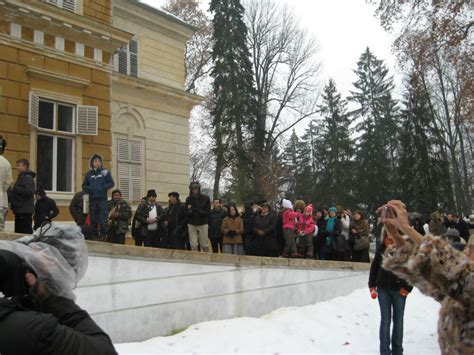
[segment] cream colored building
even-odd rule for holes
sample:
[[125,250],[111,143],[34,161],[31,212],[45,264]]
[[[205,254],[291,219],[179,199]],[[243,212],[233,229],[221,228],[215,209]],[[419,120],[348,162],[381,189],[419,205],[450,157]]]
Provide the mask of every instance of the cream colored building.
[[156,189],[159,201],[167,201],[169,192],[177,191],[184,197],[188,195],[189,175],[189,119],[191,108],[200,103],[201,97],[184,92],[185,74],[185,45],[195,31],[193,27],[171,15],[136,1],[116,0],[113,6],[113,25],[134,35],[133,40],[114,55],[113,60],[115,71],[112,76],[111,95],[112,171],[117,187],[121,189],[125,198],[135,202],[145,195],[148,189]]

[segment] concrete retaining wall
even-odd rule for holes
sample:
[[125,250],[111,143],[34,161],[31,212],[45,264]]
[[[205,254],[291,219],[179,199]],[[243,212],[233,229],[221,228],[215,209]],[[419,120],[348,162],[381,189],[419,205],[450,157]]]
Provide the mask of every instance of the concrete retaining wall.
[[[305,260],[226,255],[112,245],[105,243],[87,242],[90,255],[88,271],[76,290],[78,304],[89,312],[92,316],[110,335],[115,343],[138,341],[161,335],[165,335],[198,322],[244,316],[260,316],[281,307],[306,305],[344,295],[367,285],[368,264],[362,264]],[[13,239],[14,235],[0,235],[0,239]]]

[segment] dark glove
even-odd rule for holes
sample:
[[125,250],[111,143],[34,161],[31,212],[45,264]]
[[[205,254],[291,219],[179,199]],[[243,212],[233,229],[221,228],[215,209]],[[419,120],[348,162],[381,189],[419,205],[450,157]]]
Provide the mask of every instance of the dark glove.
[[236,233],[234,230],[229,230],[227,233],[228,236],[233,237],[237,234]]

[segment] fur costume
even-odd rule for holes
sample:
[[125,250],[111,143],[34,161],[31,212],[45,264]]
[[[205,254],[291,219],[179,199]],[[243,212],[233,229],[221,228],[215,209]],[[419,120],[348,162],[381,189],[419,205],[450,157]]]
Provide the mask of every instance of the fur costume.
[[387,250],[383,266],[419,289],[423,293],[434,298],[441,303],[438,325],[439,344],[443,354],[474,354],[474,262],[470,261],[467,255],[455,249],[439,237],[427,236],[419,246],[415,246],[414,242],[408,239],[403,247],[396,249],[393,245]]

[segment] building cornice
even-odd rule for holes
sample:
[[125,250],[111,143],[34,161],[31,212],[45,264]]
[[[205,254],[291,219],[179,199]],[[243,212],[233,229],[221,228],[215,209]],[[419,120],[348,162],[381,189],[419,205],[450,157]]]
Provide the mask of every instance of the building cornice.
[[93,69],[106,71],[111,72],[113,68],[110,64],[102,63],[104,62],[99,63],[93,60],[86,57],[80,57],[75,54],[67,52],[59,51],[55,49],[48,47],[44,46],[40,46],[28,41],[21,39],[16,39],[4,34],[0,33],[0,44],[2,44],[20,49],[29,51],[33,53],[52,58],[66,61],[75,64],[82,66],[88,67]]
[[112,93],[113,91],[113,85],[121,85],[139,90],[145,90],[145,91],[171,99],[177,99],[181,101],[184,101],[187,105],[192,107],[198,105],[202,102],[204,98],[200,96],[192,94],[176,88],[170,86],[139,78],[129,76],[115,72],[113,72],[112,79]]
[[131,2],[118,2],[114,4],[114,18],[121,17],[147,27],[154,31],[158,31],[180,39],[184,42],[188,41],[192,36],[196,29],[190,25],[186,25],[182,22],[178,22],[177,19],[173,21],[169,15],[166,15],[160,11],[155,9],[158,12],[151,12],[145,4],[137,3],[129,1]]
[[58,73],[54,73],[50,71],[45,70],[36,68],[28,67],[27,72],[30,76],[67,85],[71,86],[83,88],[89,86],[91,82],[90,80],[86,80],[81,78],[74,77],[69,75],[65,75]]
[[61,33],[63,37],[112,53],[117,49],[128,43],[134,35],[115,27],[111,24],[82,15],[66,11],[46,3],[40,2],[24,2],[16,0],[3,0],[0,4],[0,10],[3,8],[8,9],[9,13],[5,14],[6,20],[29,26],[35,26],[39,29],[48,29],[47,33]]

